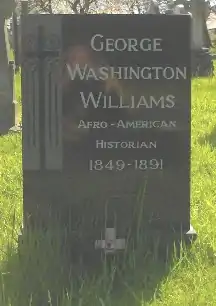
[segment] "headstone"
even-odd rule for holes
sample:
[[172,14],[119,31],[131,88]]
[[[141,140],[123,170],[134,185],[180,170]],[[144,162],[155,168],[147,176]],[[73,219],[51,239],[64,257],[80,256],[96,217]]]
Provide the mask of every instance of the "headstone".
[[16,125],[17,118],[16,117],[16,103],[14,97],[14,87],[13,83],[14,73],[14,66],[13,62],[10,62],[9,57],[10,48],[9,45],[8,33],[6,21],[12,14],[15,4],[13,0],[3,0],[0,4],[0,47],[1,45],[0,52],[0,134],[7,133],[9,129]]
[[15,71],[16,73],[19,69],[20,65],[20,30],[20,25],[18,21],[18,17],[16,11],[14,10],[12,18],[12,39],[13,43],[14,57],[15,67]]
[[159,6],[157,1],[153,0],[151,0],[149,6],[148,11],[147,9],[147,14],[160,14],[160,11]]
[[209,12],[209,8],[208,3],[204,0],[189,0],[191,1],[183,0],[175,0],[169,7],[165,14],[190,14],[192,18],[191,35],[191,54],[192,62],[191,67],[193,76],[201,76],[199,77],[208,76],[212,76],[214,73],[214,67],[211,54],[210,53],[211,42],[207,28],[206,22]]
[[20,10],[17,9],[13,11],[12,20],[12,39],[14,54],[15,73],[18,72],[21,64],[21,28],[20,19],[21,19],[20,15],[26,15],[29,13],[28,0],[22,0],[21,2],[21,6]]
[[210,47],[205,45],[206,41],[205,37],[204,24],[206,22],[207,16],[206,17],[207,4],[202,0],[197,0],[195,1],[191,1],[191,12],[193,17],[192,22],[192,49],[198,50],[205,46],[206,47]]
[[183,4],[178,4],[180,5],[176,5],[174,8],[174,14],[187,14],[187,12]]
[[209,8],[207,2],[203,0],[191,0],[191,12],[193,17],[192,20],[192,67],[195,72],[195,75],[202,76],[206,76],[213,75],[214,71],[214,66],[212,61],[212,57],[209,48],[211,47],[211,43],[209,35],[207,28],[206,22],[208,15]]
[[28,0],[22,0],[21,3],[21,15],[23,15],[23,16],[28,14],[29,11]]
[[190,151],[191,115],[190,36],[191,20],[189,16],[143,15],[30,15],[22,17],[22,74],[23,126],[24,212],[24,228],[48,228],[54,226],[64,233],[66,227],[71,236],[70,245],[85,253],[100,248],[110,251],[124,249],[128,233],[132,230],[133,236],[139,229],[155,238],[173,236],[195,237],[195,233],[190,225]]

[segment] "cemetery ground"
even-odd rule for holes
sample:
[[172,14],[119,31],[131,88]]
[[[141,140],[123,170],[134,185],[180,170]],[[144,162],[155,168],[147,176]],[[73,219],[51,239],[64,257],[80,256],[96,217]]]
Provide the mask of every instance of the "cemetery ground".
[[[131,251],[130,255],[125,261],[125,268],[121,271],[113,264],[107,271],[105,264],[103,270],[94,277],[77,277],[69,275],[69,283],[67,274],[63,269],[63,259],[58,260],[58,246],[54,244],[50,246],[45,245],[38,253],[33,241],[29,241],[29,247],[24,251],[22,257],[18,257],[17,244],[17,238],[22,220],[22,174],[21,151],[21,133],[13,133],[0,137],[0,255],[1,264],[0,293],[0,306],[56,305],[61,306],[142,306],[146,305],[187,306],[197,306],[216,305],[216,204],[216,111],[216,77],[212,79],[197,79],[192,82],[192,199],[191,207],[192,211],[191,221],[198,234],[198,239],[189,250],[182,249],[180,257],[165,262],[158,257],[157,250],[151,254],[143,254],[141,245],[137,252]],[[17,98],[20,102],[20,76],[17,74]],[[41,299],[42,297],[48,300],[44,305]]]

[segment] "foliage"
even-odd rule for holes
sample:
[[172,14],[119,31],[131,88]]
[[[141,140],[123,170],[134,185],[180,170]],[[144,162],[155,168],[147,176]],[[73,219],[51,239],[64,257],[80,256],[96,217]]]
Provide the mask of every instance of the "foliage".
[[[49,14],[56,13],[73,13],[77,14],[98,13],[145,13],[150,5],[151,0],[64,0],[60,2],[56,0],[29,0],[29,4],[30,10],[37,10],[38,12],[51,13]],[[158,0],[156,1],[159,5],[162,12],[170,1],[171,0]],[[21,0],[16,0],[18,9],[20,9],[20,4]]]

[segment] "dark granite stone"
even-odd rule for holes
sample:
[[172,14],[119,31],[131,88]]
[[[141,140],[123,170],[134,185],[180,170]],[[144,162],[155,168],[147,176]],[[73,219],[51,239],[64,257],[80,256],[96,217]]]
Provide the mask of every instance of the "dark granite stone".
[[[65,228],[77,237],[82,245],[87,240],[93,246],[95,240],[103,236],[105,227],[117,227],[117,237],[126,238],[130,228],[135,229],[139,225],[143,228],[167,232],[171,231],[187,233],[190,229],[190,139],[191,128],[190,21],[190,16],[138,16],[111,15],[65,16],[33,16],[23,16],[23,49],[22,70],[23,84],[22,93],[24,101],[23,108],[24,202],[24,218],[26,226],[42,224],[45,229],[55,220],[61,230]],[[162,74],[158,79],[147,80],[132,78],[128,80],[117,79],[95,80],[70,79],[66,64],[72,69],[79,65],[87,65],[95,71],[101,67],[153,67],[169,67],[186,71],[185,78],[180,75],[178,79],[165,79]],[[162,52],[127,52],[95,52],[90,49],[90,38],[98,33],[108,38],[135,38],[139,40],[145,38],[162,38]],[[83,98],[91,94],[99,107],[93,107],[93,102],[85,109]],[[130,144],[131,148],[102,148],[102,146],[120,146],[109,142]],[[143,107],[135,108],[113,106],[136,104],[142,99]],[[100,160],[101,171],[90,171],[96,160]],[[94,128],[94,124],[106,124],[107,128]],[[92,122],[90,128],[83,128],[83,123]],[[126,128],[122,128],[122,122],[131,124]],[[112,108],[106,108],[104,102],[112,104]],[[142,143],[144,148],[135,148]]]

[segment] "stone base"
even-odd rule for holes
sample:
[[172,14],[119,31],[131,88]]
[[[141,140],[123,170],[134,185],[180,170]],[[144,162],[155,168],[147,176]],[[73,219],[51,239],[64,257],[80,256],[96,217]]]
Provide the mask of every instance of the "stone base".
[[150,240],[155,240],[155,238],[156,238],[161,241],[161,243],[165,245],[165,244],[169,243],[178,242],[180,243],[182,241],[185,245],[189,245],[192,241],[196,240],[197,236],[197,234],[191,224],[190,226],[190,230],[186,232],[174,231],[169,231],[153,230],[149,230],[148,235],[149,233]]
[[196,240],[197,236],[197,234],[191,224],[190,226],[190,230],[186,232],[177,231],[173,231],[153,229],[146,232],[144,245],[144,249],[146,245],[146,251],[150,249],[150,250],[160,258],[166,259],[168,255],[169,256],[172,255],[174,250],[174,244],[175,246],[176,255],[179,256],[182,247],[190,247],[192,243]]
[[19,124],[16,125],[11,128],[10,129],[11,132],[16,132],[14,133],[18,132],[21,132],[22,130],[22,126]]
[[[1,110],[0,119],[0,135],[4,135],[8,133],[11,129],[17,130],[18,129],[18,120],[17,116],[18,112],[18,103],[15,101],[9,105],[2,107],[0,104],[0,112]],[[15,128],[16,126],[17,128]]]
[[[161,260],[165,260],[173,254],[174,246],[175,243],[175,255],[179,256],[182,245],[188,247],[197,239],[197,234],[191,225],[190,230],[184,233],[168,231],[156,230],[153,229],[146,231],[144,237],[140,237],[136,242],[130,239],[128,244],[126,243],[127,252],[126,253],[122,250],[116,250],[116,252],[105,252],[104,249],[95,249],[94,239],[90,239],[87,241],[82,241],[81,238],[75,241],[73,239],[70,235],[66,238],[63,232],[61,233],[56,231],[51,234],[47,240],[45,233],[41,235],[28,235],[27,231],[21,233],[18,240],[19,250],[19,254],[26,256],[25,251],[29,254],[34,253],[32,246],[41,245],[43,246],[43,253],[45,250],[43,245],[56,245],[56,241],[60,241],[57,245],[61,246],[62,258],[68,258],[70,264],[78,264],[81,259],[85,266],[94,266],[100,263],[101,259],[105,258],[105,254],[109,256],[115,256],[122,261],[122,255],[136,253],[136,249],[140,253],[144,255],[151,252],[153,256]],[[36,243],[37,239],[39,236],[38,240],[40,243]],[[126,237],[118,237],[122,239]],[[135,233],[133,237],[136,237]]]

